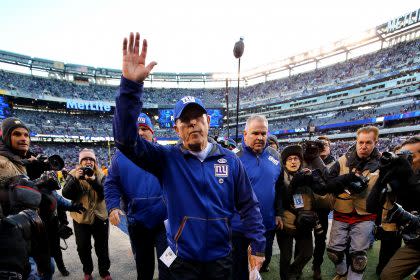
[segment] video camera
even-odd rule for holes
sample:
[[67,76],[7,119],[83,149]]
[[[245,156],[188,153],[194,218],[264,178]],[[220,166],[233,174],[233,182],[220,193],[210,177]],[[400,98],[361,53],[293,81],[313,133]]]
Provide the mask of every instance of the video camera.
[[380,158],[380,164],[379,168],[380,172],[380,177],[379,182],[383,185],[388,187],[389,191],[397,191],[400,185],[404,185],[408,184],[408,180],[413,177],[414,173],[412,166],[413,157],[411,151],[403,151],[397,154],[390,152],[384,152]]
[[315,211],[309,210],[300,210],[297,212],[296,219],[296,228],[302,231],[309,230],[314,230],[314,234],[316,235],[320,235],[324,232],[321,224],[320,223],[318,216]]
[[[34,154],[36,153],[28,153],[28,158],[23,161],[26,167],[28,176],[32,181],[40,177],[43,172],[47,171],[58,171],[64,168],[64,160],[58,155],[47,156],[42,154]],[[33,156],[35,160],[28,159]]]
[[403,151],[401,152],[396,154],[392,152],[383,152],[381,157],[380,158],[380,164],[382,168],[385,168],[390,167],[395,163],[397,162],[397,159],[402,158],[406,159],[410,164],[411,165],[413,161],[413,156],[411,152],[409,151]]
[[[35,243],[30,242],[37,239],[36,244],[40,246],[40,248],[45,249],[47,244],[44,224],[38,214],[35,210],[26,209],[16,214],[0,218],[0,243],[2,250],[2,254],[0,254],[0,270],[4,273],[16,273],[17,279],[22,279],[22,276],[25,274],[29,255],[37,257],[39,256],[39,271],[46,271],[49,264],[49,258],[47,254],[44,254],[34,247]],[[4,278],[7,279],[15,279],[15,278]]]
[[420,217],[418,213],[411,213],[403,209],[402,206],[395,202],[394,205],[388,212],[387,217],[387,221],[391,223],[396,223],[398,226],[403,238],[406,243],[414,243],[420,246]]
[[309,162],[318,157],[320,154],[325,148],[325,144],[323,141],[317,140],[304,140],[300,145],[302,146],[303,152],[303,156],[305,160],[305,161]]
[[44,225],[40,217],[36,211],[31,209],[26,209],[16,214],[7,216],[3,221],[16,226],[22,230],[24,238],[29,241],[32,233],[39,234],[44,232]]

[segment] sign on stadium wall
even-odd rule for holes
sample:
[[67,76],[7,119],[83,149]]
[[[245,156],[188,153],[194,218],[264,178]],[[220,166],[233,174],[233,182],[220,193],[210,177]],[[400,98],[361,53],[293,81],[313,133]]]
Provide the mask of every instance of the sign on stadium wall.
[[77,100],[67,99],[66,102],[66,108],[69,109],[79,110],[96,111],[107,112],[111,111],[111,104],[105,102],[95,101],[89,101]]
[[386,32],[393,32],[400,29],[416,23],[420,20],[420,9],[413,11],[389,21],[387,25]]

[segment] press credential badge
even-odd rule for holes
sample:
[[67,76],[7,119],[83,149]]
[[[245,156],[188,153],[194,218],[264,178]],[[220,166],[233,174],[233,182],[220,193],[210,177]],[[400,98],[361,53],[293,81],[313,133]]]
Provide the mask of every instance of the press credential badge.
[[174,253],[170,247],[169,245],[168,248],[167,248],[159,259],[169,268],[170,266],[176,258],[177,257],[175,253]]

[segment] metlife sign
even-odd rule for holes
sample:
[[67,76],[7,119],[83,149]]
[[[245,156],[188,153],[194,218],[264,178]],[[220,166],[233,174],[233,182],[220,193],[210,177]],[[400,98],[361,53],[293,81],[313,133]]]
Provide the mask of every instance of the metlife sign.
[[386,32],[393,32],[400,29],[411,25],[416,23],[420,21],[420,9],[414,11],[401,16],[394,19],[388,22]]
[[97,101],[89,101],[77,100],[67,99],[66,102],[66,108],[68,109],[81,110],[93,111],[110,112],[111,110],[111,105],[108,103]]

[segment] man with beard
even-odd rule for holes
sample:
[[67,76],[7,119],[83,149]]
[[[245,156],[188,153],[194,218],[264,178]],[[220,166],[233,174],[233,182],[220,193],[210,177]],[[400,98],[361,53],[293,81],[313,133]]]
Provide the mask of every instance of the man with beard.
[[[41,202],[41,195],[36,188],[34,183],[29,180],[24,162],[29,151],[30,143],[29,129],[22,121],[16,118],[7,118],[2,121],[1,129],[0,150],[0,218],[6,218],[10,215],[17,215],[20,211],[28,209],[34,210],[38,208]],[[2,244],[2,251],[7,252],[8,246],[14,246],[12,251],[14,255],[2,254],[0,261],[0,270],[7,271],[15,273],[15,276],[26,277],[30,273],[29,255],[33,256],[37,264],[38,274],[43,275],[51,271],[49,257],[48,246],[44,226],[38,215],[34,212],[30,213],[31,219],[39,222],[39,228],[44,233],[37,237],[31,230],[28,236],[24,236],[20,229],[21,225],[10,223],[8,225],[14,225],[18,230],[11,236],[6,236],[7,241],[3,239],[5,232],[11,232],[7,231],[1,233],[2,241],[8,244]],[[2,230],[11,229],[2,222]],[[31,242],[32,238],[37,238],[37,242]]]

